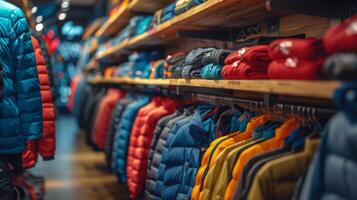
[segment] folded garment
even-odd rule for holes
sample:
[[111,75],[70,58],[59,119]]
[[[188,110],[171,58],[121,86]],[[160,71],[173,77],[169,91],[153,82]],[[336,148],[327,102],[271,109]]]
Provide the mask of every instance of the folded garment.
[[324,46],[327,52],[331,54],[341,52],[339,53],[350,52],[357,52],[357,15],[354,15],[354,16],[345,20],[340,24],[332,28],[324,34],[323,40]]
[[230,80],[250,79],[266,79],[268,78],[267,73],[267,66],[263,67],[257,67],[253,65],[251,65],[243,61],[235,61],[233,64],[229,65],[225,65],[222,69],[221,76],[222,74],[223,79]]
[[190,77],[188,78],[197,79],[202,78],[201,75],[201,69],[192,69],[194,70],[190,71]]
[[222,79],[221,73],[222,67],[222,65],[220,64],[216,64],[213,63],[205,65],[201,71],[201,77],[205,79],[209,79],[218,80]]
[[176,4],[174,3],[173,3],[169,5],[164,8],[161,16],[161,23],[165,22],[171,19],[175,16],[174,12]]
[[287,58],[289,59],[285,59],[275,60],[271,62],[268,68],[268,77],[271,79],[290,79],[305,80],[309,80],[320,79],[321,77],[321,69],[323,65],[324,61],[324,59],[316,60],[300,60],[292,58]]
[[355,81],[357,78],[357,55],[352,53],[347,53],[345,54],[336,54],[329,57],[326,61],[324,65],[323,70],[325,77],[329,79],[344,80]]
[[308,60],[314,60],[326,57],[326,53],[323,46],[322,40],[318,39],[311,38],[307,39],[300,39],[292,38],[290,39],[283,39],[277,40],[273,42],[269,45],[269,54],[272,60],[288,58],[296,58]]
[[159,9],[161,10],[157,10],[154,14],[154,18],[153,20],[154,22],[153,21],[155,27],[155,25],[158,25],[162,23],[161,20],[162,15],[163,11],[163,9]]
[[176,6],[174,12],[176,16],[181,14],[187,11],[193,7],[200,4],[204,2],[203,0],[179,0],[176,2]]
[[187,65],[183,67],[181,74],[182,77],[188,79],[190,78],[190,74],[193,68],[191,65]]
[[228,55],[225,60],[225,65],[233,64],[233,63],[237,61],[244,62],[249,65],[251,65],[260,68],[267,68],[271,60],[270,59],[268,52],[268,46],[266,45],[260,45],[256,46],[244,48],[243,48],[237,51],[235,51]]
[[202,62],[202,57],[206,55],[208,53],[217,49],[213,48],[198,48],[188,52],[190,53],[186,56],[186,60],[185,61],[187,65],[191,65],[193,68],[194,69],[202,68],[203,67]]
[[158,78],[163,78],[164,66],[165,61],[163,60],[158,60],[151,63],[151,70],[149,78],[153,78],[151,79]]
[[153,17],[154,16],[151,15],[147,16],[139,22],[138,23],[137,28],[136,26],[136,31],[135,35],[140,35],[144,33],[148,30],[150,29],[152,24],[151,24]]
[[225,58],[232,52],[231,50],[221,49],[216,49],[204,55],[201,60],[202,65],[205,65],[213,63],[215,64],[219,64],[223,65],[224,63]]
[[175,74],[175,78],[181,77],[181,72],[183,68],[185,65],[185,61],[186,53],[184,52],[179,52],[172,55],[167,56],[166,61],[165,59],[165,64],[164,77],[167,78],[173,78],[173,74]]

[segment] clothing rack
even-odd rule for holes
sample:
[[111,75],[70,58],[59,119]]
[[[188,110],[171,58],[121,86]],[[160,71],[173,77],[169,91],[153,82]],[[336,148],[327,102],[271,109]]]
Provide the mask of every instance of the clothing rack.
[[304,119],[308,123],[312,122],[313,123],[317,123],[320,121],[325,121],[335,114],[337,112],[332,109],[315,106],[314,107],[310,106],[304,106],[295,104],[277,103],[270,105],[263,101],[226,97],[198,94],[192,94],[192,97],[196,100],[205,102],[210,103],[216,105],[224,105],[233,107],[234,105],[238,105],[243,108],[251,111],[255,111],[262,114],[274,115],[278,115],[286,117],[298,117]]

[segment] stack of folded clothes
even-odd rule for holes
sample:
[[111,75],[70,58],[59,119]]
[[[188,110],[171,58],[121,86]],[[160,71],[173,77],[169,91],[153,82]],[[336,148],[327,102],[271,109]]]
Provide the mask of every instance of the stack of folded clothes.
[[224,63],[225,65],[222,70],[222,75],[223,79],[267,79],[267,69],[270,62],[271,61],[269,56],[268,49],[268,45],[258,45],[256,46],[241,48],[241,49],[233,52],[227,56]]
[[133,72],[131,78],[149,78],[150,72],[150,62],[156,60],[161,59],[162,57],[162,53],[158,51],[150,51],[152,52],[147,52],[133,53],[133,54],[129,56],[129,62],[132,68]]
[[204,55],[201,60],[202,65],[204,66],[201,71],[201,77],[204,79],[213,79],[218,80],[222,79],[221,72],[223,64],[224,66],[224,61],[225,59],[232,51],[224,49],[216,49]]
[[187,11],[193,7],[197,5],[201,4],[205,1],[203,0],[180,0],[176,1],[175,11],[174,9],[174,11],[175,15],[179,15]]
[[203,61],[201,61],[204,56],[212,51],[217,50],[214,48],[198,48],[193,50],[186,56],[185,61],[185,65],[183,69],[181,74],[183,78],[201,78],[201,71],[203,67],[202,62]]
[[183,77],[181,75],[182,70],[185,65],[186,52],[179,52],[172,55],[167,56],[164,66],[164,77],[167,78],[179,78]]
[[347,19],[337,26],[332,28],[326,32],[323,38],[323,43],[326,50],[331,56],[325,62],[323,70],[326,77],[330,79],[345,80],[356,80],[357,74],[357,36],[357,15]]
[[268,77],[271,79],[299,79],[303,80],[320,79],[321,77],[321,69],[326,57],[326,53],[323,47],[323,44],[321,40],[317,39],[309,38],[311,39],[283,39],[275,41],[269,45],[269,54],[272,60],[269,66],[268,71]]
[[130,55],[128,60],[128,64],[131,72],[129,73],[131,78],[149,78],[151,70],[151,62],[162,58],[162,53],[159,51],[146,51],[142,52],[135,52]]

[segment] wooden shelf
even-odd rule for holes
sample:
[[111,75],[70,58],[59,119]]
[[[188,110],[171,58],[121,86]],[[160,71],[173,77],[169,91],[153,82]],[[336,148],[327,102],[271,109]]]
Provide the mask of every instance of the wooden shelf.
[[230,89],[240,91],[264,93],[268,93],[303,97],[307,97],[329,99],[332,97],[334,90],[340,87],[341,83],[336,81],[310,81],[288,80],[214,80],[192,79],[134,79],[117,77],[105,78],[98,77],[90,80],[89,82],[93,84],[122,84],[145,85],[161,85],[174,86],[197,87],[211,88],[224,89]]
[[248,26],[265,20],[271,17],[271,13],[268,12],[265,7],[265,1],[261,0],[245,0],[241,1],[233,0],[209,0],[197,6],[182,14],[177,16],[170,20],[153,28],[147,32],[106,50],[96,55],[98,59],[104,58],[116,54],[120,54],[134,49],[141,48],[150,47],[158,45],[162,45],[176,38],[176,30],[201,30],[214,29],[218,27],[223,28],[234,28]]

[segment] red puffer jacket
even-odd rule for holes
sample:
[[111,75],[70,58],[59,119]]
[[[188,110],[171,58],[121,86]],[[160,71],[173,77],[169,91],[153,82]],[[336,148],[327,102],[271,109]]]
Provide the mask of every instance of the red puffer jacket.
[[71,81],[70,87],[71,91],[69,96],[68,99],[68,105],[67,103],[68,110],[72,112],[73,110],[74,102],[74,98],[75,92],[77,88],[78,84],[82,78],[82,75],[76,75]]
[[154,97],[151,103],[139,110],[139,112],[135,121],[131,132],[130,141],[128,152],[127,163],[127,185],[129,189],[131,199],[132,198],[137,198],[143,190],[146,178],[148,153],[149,151],[154,130],[157,123],[161,118],[165,116],[173,113],[178,105],[178,102],[172,99],[159,97]]
[[36,59],[37,68],[41,91],[42,108],[43,128],[43,137],[36,141],[27,141],[27,146],[26,150],[22,153],[23,161],[23,167],[28,168],[32,167],[36,164],[37,160],[37,155],[38,153],[42,156],[44,160],[48,160],[53,159],[55,152],[56,145],[55,144],[55,111],[51,92],[51,88],[48,76],[48,73],[43,54],[39,43],[35,37],[31,37]]
[[109,89],[106,95],[102,100],[99,105],[98,109],[96,113],[94,126],[93,130],[92,135],[93,140],[99,149],[104,149],[106,137],[106,135],[108,128],[113,109],[119,100],[124,97],[124,92],[121,91],[116,89]]

